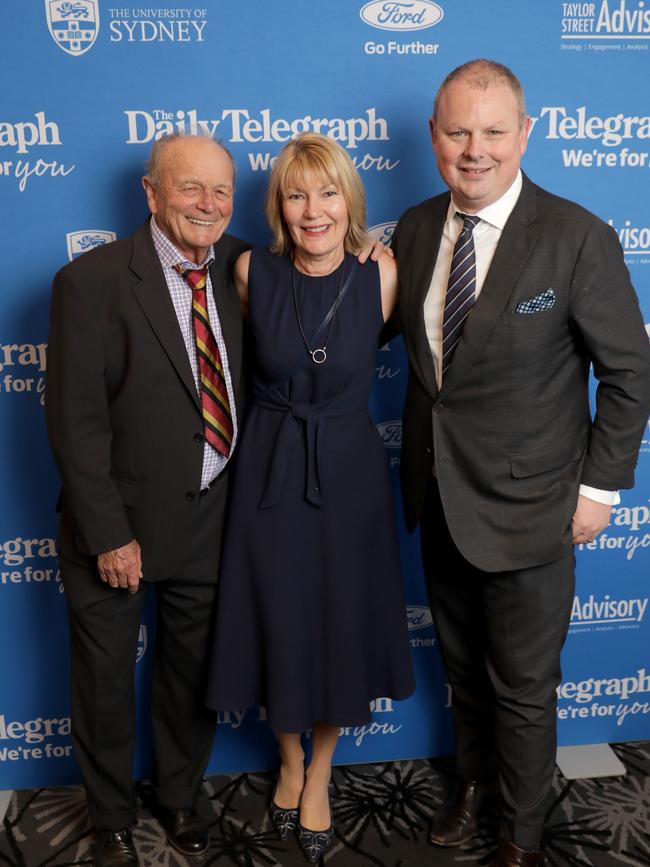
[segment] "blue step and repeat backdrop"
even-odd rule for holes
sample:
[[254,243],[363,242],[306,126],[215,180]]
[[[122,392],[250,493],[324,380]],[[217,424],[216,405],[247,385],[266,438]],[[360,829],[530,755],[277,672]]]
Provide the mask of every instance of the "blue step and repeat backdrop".
[[[140,179],[152,140],[173,131],[208,131],[230,146],[239,168],[233,232],[257,244],[267,241],[262,202],[272,158],[291,136],[306,129],[325,132],[347,147],[366,185],[372,234],[388,242],[398,217],[407,207],[444,189],[434,164],[427,127],[434,92],[449,69],[473,57],[488,56],[512,66],[524,84],[533,125],[524,169],[543,187],[584,204],[617,230],[647,321],[650,317],[650,123],[647,84],[650,71],[650,6],[640,0],[582,2],[499,0],[326,0],[4,0],[0,140],[3,276],[0,286],[0,654],[0,789],[77,781],[69,734],[67,618],[55,547],[58,480],[46,439],[43,411],[51,275],[68,260],[133,231],[147,215]],[[648,558],[650,543],[650,434],[646,428],[634,491],[625,491],[605,534],[578,551],[578,582],[559,695],[558,722],[561,744],[632,740],[650,737],[650,694]],[[418,678],[417,694],[405,703],[378,700],[371,725],[343,731],[336,760],[346,762],[447,754],[453,749],[448,689],[428,611],[415,538],[406,536],[401,525],[411,644]],[[274,753],[262,710],[221,715],[211,770],[260,769],[273,765]],[[407,366],[399,341],[379,351],[373,406],[398,500],[402,399]],[[140,689],[145,685],[154,637],[151,619],[142,624],[137,668]],[[141,712],[137,774],[148,773],[147,706]]]

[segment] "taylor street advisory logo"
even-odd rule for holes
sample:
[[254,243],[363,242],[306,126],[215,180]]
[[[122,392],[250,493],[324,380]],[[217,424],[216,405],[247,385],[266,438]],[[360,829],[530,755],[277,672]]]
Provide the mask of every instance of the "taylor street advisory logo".
[[612,599],[608,593],[601,598],[591,595],[586,599],[576,595],[572,606],[570,628],[571,634],[579,634],[583,632],[595,632],[612,631],[622,629],[638,629],[644,617],[648,602],[648,597],[624,599]]
[[626,51],[647,51],[649,47],[650,33],[650,9],[646,8],[646,0],[599,0],[599,2],[561,2],[561,49],[580,51],[584,49],[599,52]]
[[650,264],[650,227],[646,226],[634,226],[631,220],[625,220],[622,226],[615,225],[614,220],[609,218],[608,224],[614,228],[618,236],[624,253],[626,264]]
[[[45,378],[45,373],[47,361],[47,343],[34,344],[28,343],[20,343],[0,344],[0,394],[29,394],[39,396],[40,403],[44,406]],[[25,371],[35,375],[29,376],[24,376]]]
[[49,31],[55,43],[64,51],[73,56],[80,56],[89,50],[96,40],[99,30],[99,11],[98,0],[45,0],[46,15]]
[[109,230],[86,229],[81,231],[71,232],[66,234],[67,248],[68,255],[70,262],[84,253],[99,246],[115,241],[117,237],[116,233]]
[[[625,115],[621,113],[610,115],[592,114],[584,105],[574,109],[563,106],[545,106],[541,108],[538,116],[531,118],[531,132],[547,127],[544,133],[546,140],[572,146],[563,147],[561,152],[563,167],[568,168],[592,168],[596,169],[619,168],[648,170],[650,166],[650,153],[646,150],[636,150],[642,142],[644,146],[650,138],[650,115]],[[574,147],[573,142],[580,143],[580,147]]]
[[[361,7],[359,14],[363,22],[373,28],[385,31],[406,32],[425,30],[439,23],[444,15],[442,7],[430,0],[411,0],[404,2],[397,0],[372,0]],[[368,55],[393,55],[398,56],[411,55],[434,55],[438,53],[439,44],[419,41],[402,42],[395,39],[384,42],[365,41],[364,53]]]

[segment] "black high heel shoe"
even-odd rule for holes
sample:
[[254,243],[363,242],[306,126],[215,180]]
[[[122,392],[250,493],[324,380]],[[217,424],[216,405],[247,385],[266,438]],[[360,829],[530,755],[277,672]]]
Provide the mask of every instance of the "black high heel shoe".
[[[298,817],[298,841],[300,846],[308,860],[312,863],[317,863],[330,847],[334,839],[334,832],[333,823],[331,820],[329,828],[323,831],[313,831],[303,826],[300,822]],[[328,802],[331,816],[331,806],[328,793]]]
[[277,782],[270,800],[269,813],[272,824],[281,841],[286,840],[290,833],[294,832],[298,829],[299,821],[299,808],[281,808],[274,801],[278,783]]

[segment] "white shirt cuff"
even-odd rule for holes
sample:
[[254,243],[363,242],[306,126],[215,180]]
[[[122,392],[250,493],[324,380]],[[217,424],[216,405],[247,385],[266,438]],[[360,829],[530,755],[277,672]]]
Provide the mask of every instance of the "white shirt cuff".
[[612,506],[620,504],[621,500],[620,495],[618,491],[605,491],[584,485],[580,485],[579,494],[596,502],[606,505]]

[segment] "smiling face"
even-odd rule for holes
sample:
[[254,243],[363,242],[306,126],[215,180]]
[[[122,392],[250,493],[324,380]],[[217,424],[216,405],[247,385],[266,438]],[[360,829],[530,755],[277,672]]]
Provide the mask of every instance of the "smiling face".
[[282,213],[295,247],[295,262],[304,266],[317,265],[324,269],[337,267],[345,253],[344,243],[349,224],[349,215],[345,199],[339,185],[332,182],[326,176],[309,171],[304,172],[291,179],[282,197]]
[[190,261],[200,265],[205,260],[210,246],[220,238],[227,228],[233,209],[233,170],[228,154],[211,139],[187,137],[171,141],[161,153],[155,185],[148,176],[143,179],[149,208],[161,230]]
[[441,93],[436,120],[430,119],[432,141],[439,171],[453,195],[456,204],[466,213],[474,213],[498,200],[514,182],[527,143],[530,123],[529,117],[520,123],[516,98],[510,86],[498,77],[484,89],[461,79],[451,82]]

